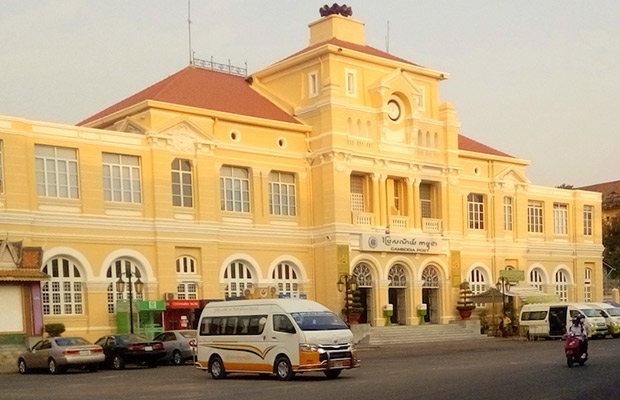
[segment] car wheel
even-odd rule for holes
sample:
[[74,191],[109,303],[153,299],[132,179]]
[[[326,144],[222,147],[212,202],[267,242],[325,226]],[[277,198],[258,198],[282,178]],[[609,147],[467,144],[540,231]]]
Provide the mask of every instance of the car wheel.
[[172,355],[172,364],[175,365],[182,365],[184,362],[184,360],[181,353],[177,350],[175,350]]
[[111,361],[111,363],[112,369],[116,370],[120,370],[124,369],[125,365],[125,363],[123,359],[118,355],[114,355]]
[[612,334],[612,337],[615,338],[620,338],[620,334]]
[[50,374],[59,374],[63,372],[63,369],[57,365],[56,361],[52,358],[51,357],[48,361],[48,370]]
[[30,371],[29,370],[24,359],[22,358],[20,358],[18,362],[18,370],[20,374],[26,374]]
[[324,371],[324,375],[325,374],[327,378],[332,379],[336,378],[340,375],[342,371],[341,369],[336,369],[338,370],[328,370]]
[[290,362],[286,356],[279,356],[276,361],[274,368],[276,375],[279,380],[286,381],[290,380],[294,377],[294,373]]
[[211,361],[209,367],[211,374],[214,379],[221,379],[225,377],[226,375],[224,365],[220,357],[216,355]]

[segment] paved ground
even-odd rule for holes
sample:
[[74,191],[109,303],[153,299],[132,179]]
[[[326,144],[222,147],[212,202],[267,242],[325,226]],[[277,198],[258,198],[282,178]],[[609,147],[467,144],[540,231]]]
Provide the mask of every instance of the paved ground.
[[74,372],[56,376],[45,374],[31,374],[23,376],[16,374],[0,375],[0,399],[97,399],[120,398],[143,399],[293,399],[297,400],[312,399],[446,399],[603,399],[608,400],[620,398],[620,340],[611,339],[591,341],[590,348],[591,358],[584,367],[567,368],[563,353],[563,342],[557,341],[528,342],[498,339],[483,341],[423,344],[362,349],[361,354],[363,364],[360,369],[344,372],[338,380],[328,380],[320,373],[298,375],[293,382],[285,382],[249,375],[231,375],[220,381],[213,380],[207,373],[196,370],[190,365],[179,367],[162,366],[155,369],[132,368],[124,371]]

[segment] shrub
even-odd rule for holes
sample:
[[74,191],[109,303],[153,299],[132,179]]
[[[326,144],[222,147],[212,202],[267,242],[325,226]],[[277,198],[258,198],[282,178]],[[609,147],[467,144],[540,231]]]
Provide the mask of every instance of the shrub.
[[46,333],[51,337],[61,336],[61,334],[65,332],[65,325],[62,323],[49,323],[51,324],[46,324],[44,327]]

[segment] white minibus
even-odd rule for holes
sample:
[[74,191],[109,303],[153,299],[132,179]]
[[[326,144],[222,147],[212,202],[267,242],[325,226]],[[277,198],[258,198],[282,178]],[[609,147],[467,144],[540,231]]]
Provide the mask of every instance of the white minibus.
[[525,336],[530,340],[541,338],[560,338],[566,333],[566,329],[570,326],[572,318],[581,313],[572,303],[536,303],[534,304],[527,304],[522,307],[519,320],[519,331],[520,335]]
[[603,338],[607,335],[608,331],[607,323],[604,317],[600,312],[599,306],[598,308],[591,303],[573,303],[585,317],[584,322],[590,332],[590,336],[594,337]]
[[601,314],[605,319],[608,328],[608,332],[612,337],[616,338],[620,338],[620,308],[619,308],[607,303],[586,303],[601,309]]
[[342,320],[327,308],[313,301],[297,299],[260,299],[256,300],[237,300],[208,303],[201,313],[197,338],[197,353],[196,368],[210,372],[214,379],[224,378],[229,372],[271,374],[275,374],[279,380],[289,380],[297,373],[316,371],[322,371],[329,378],[337,378],[342,370],[359,367],[360,362],[355,353],[353,345],[353,334]]

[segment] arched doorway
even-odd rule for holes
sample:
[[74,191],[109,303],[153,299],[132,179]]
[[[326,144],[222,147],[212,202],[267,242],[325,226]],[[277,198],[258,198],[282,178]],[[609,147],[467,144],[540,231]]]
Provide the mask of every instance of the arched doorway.
[[402,325],[406,325],[407,318],[406,299],[406,292],[407,282],[405,268],[400,264],[396,264],[391,267],[388,274],[389,286],[389,302],[393,307],[393,314],[391,318],[391,323]]
[[440,288],[439,277],[439,270],[434,266],[427,266],[422,273],[422,302],[427,306],[427,313],[424,319],[426,323],[436,324],[440,323],[440,299],[439,292]]
[[353,271],[352,275],[355,280],[360,291],[360,300],[364,309],[360,318],[360,323],[371,323],[374,312],[373,307],[372,274],[370,266],[363,262],[356,265]]

